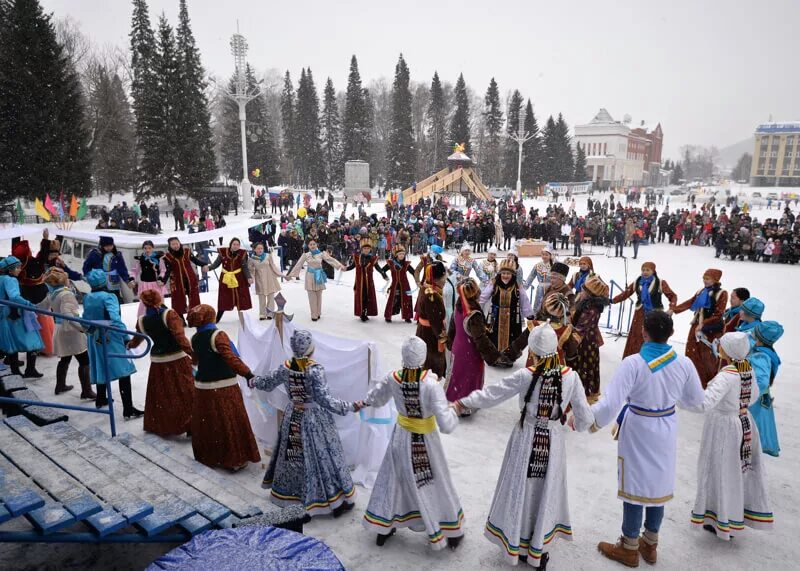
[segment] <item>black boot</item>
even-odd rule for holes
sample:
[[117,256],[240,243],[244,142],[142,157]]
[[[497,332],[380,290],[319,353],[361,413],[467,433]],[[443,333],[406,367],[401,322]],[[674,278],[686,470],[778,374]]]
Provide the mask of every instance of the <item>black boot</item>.
[[547,565],[549,561],[549,553],[545,552],[544,552],[540,560],[539,565],[539,570],[542,571],[546,571]]
[[455,550],[458,546],[463,538],[463,536],[460,536],[456,537],[451,537],[447,538],[447,542],[448,546],[451,550]]
[[376,541],[376,545],[381,547],[385,544],[388,539],[396,533],[396,529],[392,529],[390,533],[388,534],[378,534],[377,537]]
[[26,357],[27,361],[26,368],[22,378],[42,378],[44,375],[36,370],[36,364],[37,354],[34,352],[28,352]]
[[121,378],[118,382],[123,408],[123,416],[125,420],[138,418],[144,415],[144,411],[136,409],[133,405],[132,398],[131,380],[129,376]]
[[332,511],[333,518],[337,518],[346,512],[350,511],[354,508],[355,504],[353,503],[344,502],[339,506]]
[[9,366],[11,370],[12,375],[22,376],[20,368],[21,364],[18,357],[18,354],[15,353],[7,355],[6,362]]
[[107,389],[106,384],[97,384],[97,392],[95,396],[95,405],[97,409],[102,408],[108,405],[107,393]]
[[96,399],[97,396],[92,389],[90,379],[90,366],[87,365],[83,366],[79,365],[78,374],[82,390],[80,397],[82,399]]
[[75,387],[65,384],[69,366],[69,361],[62,361],[61,359],[57,365],[56,378],[56,384],[54,394],[57,395],[71,390]]

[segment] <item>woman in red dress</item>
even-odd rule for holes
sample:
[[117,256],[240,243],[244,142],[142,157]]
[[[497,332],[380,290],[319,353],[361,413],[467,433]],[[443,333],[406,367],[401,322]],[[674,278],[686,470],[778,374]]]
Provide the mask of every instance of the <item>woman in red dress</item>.
[[210,266],[211,271],[221,266],[222,271],[218,293],[217,324],[220,320],[225,311],[236,309],[240,312],[248,310],[252,308],[249,287],[254,281],[249,272],[247,252],[240,247],[240,241],[237,237],[230,241],[228,248],[219,248],[219,255],[216,261]]
[[190,265],[193,264],[207,270],[206,262],[199,259],[191,252],[190,248],[183,246],[178,238],[173,237],[168,240],[168,249],[163,258],[166,268],[162,283],[170,282],[170,288],[172,309],[182,316],[194,307],[200,304],[198,278],[196,272]]
[[393,315],[400,314],[406,323],[410,323],[413,316],[413,306],[410,292],[409,275],[414,276],[414,271],[411,262],[407,260],[405,247],[397,243],[393,249],[392,255],[382,270],[385,274],[389,270],[391,277],[391,281],[388,299],[385,308],[384,315],[386,322],[391,322]]

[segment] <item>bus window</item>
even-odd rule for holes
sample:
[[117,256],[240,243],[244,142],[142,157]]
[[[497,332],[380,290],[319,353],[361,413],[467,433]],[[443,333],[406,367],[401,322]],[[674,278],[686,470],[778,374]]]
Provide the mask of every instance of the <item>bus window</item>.
[[64,255],[72,255],[73,247],[73,241],[71,240],[66,240],[62,242],[61,250],[61,254]]

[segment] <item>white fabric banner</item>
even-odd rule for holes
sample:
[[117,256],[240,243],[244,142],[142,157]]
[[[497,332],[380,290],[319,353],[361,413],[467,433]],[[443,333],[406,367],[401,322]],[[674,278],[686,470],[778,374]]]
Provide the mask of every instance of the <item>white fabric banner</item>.
[[[376,344],[366,341],[346,339],[312,331],[315,347],[313,359],[324,367],[327,381],[332,395],[343,400],[352,401],[364,399],[371,382],[382,378],[385,373],[382,369]],[[373,485],[391,436],[396,417],[395,403],[391,402],[383,407],[365,409],[360,413],[334,417],[348,464],[353,467],[353,481],[370,489]],[[277,368],[292,355],[289,340],[296,327],[289,321],[283,320],[283,340],[273,320],[265,328],[252,316],[244,313],[244,325],[239,329],[238,348],[242,358],[256,375],[262,375]],[[247,412],[256,438],[271,452],[278,443],[278,428],[277,412],[284,410],[289,401],[286,390],[282,386],[270,392],[249,389],[245,381],[240,378],[240,384]]]

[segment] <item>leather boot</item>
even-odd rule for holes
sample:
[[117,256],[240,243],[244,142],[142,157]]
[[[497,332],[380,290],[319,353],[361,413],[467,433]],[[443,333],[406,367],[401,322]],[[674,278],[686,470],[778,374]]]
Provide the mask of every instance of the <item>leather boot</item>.
[[131,383],[130,376],[121,378],[118,382],[123,408],[123,416],[126,420],[143,416],[144,411],[136,409],[133,405]]
[[98,384],[95,399],[95,405],[97,409],[102,408],[108,405],[107,393],[107,389],[106,384]]
[[638,550],[642,558],[649,564],[655,564],[657,561],[657,556],[658,534],[646,531],[639,539],[639,543]]
[[56,378],[56,384],[54,394],[57,395],[71,390],[75,387],[65,384],[69,366],[69,361],[60,361],[57,365]]
[[601,542],[598,545],[598,550],[606,557],[629,567],[638,567],[639,563],[638,538],[628,538],[621,535],[616,544]]
[[11,369],[11,375],[22,376],[20,368],[21,364],[18,357],[18,354],[12,353],[7,356],[7,363]]
[[36,362],[37,356],[35,352],[28,352],[26,356],[26,368],[22,378],[42,378],[44,375],[36,370]]
[[90,368],[87,364],[86,366],[79,366],[78,373],[82,391],[80,397],[82,399],[96,399],[97,395],[92,389],[90,379]]

